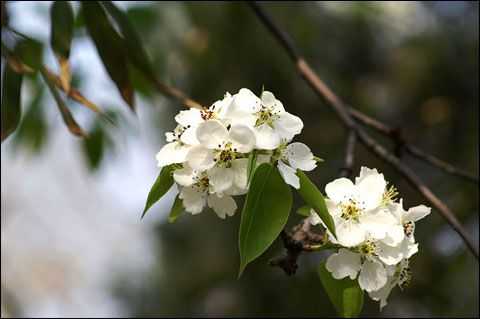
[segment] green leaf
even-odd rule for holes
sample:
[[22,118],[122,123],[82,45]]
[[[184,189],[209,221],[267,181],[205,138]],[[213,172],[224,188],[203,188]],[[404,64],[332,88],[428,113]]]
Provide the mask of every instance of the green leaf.
[[304,205],[297,209],[297,214],[298,214],[305,217],[309,217],[312,207],[308,205]]
[[127,48],[128,55],[131,61],[144,75],[146,77],[153,80],[155,77],[149,58],[143,46],[139,35],[131,23],[126,13],[121,10],[110,1],[102,1],[102,5],[115,21],[118,25],[122,35],[123,35],[125,45]]
[[17,129],[21,116],[21,95],[22,75],[15,72],[13,70],[7,63],[4,67],[4,72],[2,82],[1,116],[1,140],[2,142],[12,133]]
[[276,167],[265,162],[257,168],[252,179],[242,212],[239,236],[240,264],[239,278],[248,264],[262,254],[272,243],[276,239],[286,223],[291,209],[292,201],[292,196],[290,188],[283,180]]
[[86,2],[81,2],[81,6],[87,30],[94,42],[98,53],[110,77],[117,87],[122,97],[132,110],[134,110],[134,91],[129,76],[127,64],[128,60],[127,55],[127,49],[123,40],[110,23],[106,14],[102,6],[97,1],[90,1]]
[[325,264],[323,261],[319,266],[318,273],[323,286],[330,300],[333,304],[338,314],[343,317],[348,318],[356,317],[361,313],[363,306],[363,291],[359,286],[357,280],[350,280],[348,277],[341,280],[337,280],[332,277],[330,272],[325,268]]
[[254,151],[252,151],[249,156],[248,158],[247,173],[247,185],[249,185],[253,176],[256,166],[257,157],[257,153]]
[[76,136],[82,137],[86,137],[87,135],[81,128],[75,120],[72,114],[61,97],[55,86],[54,80],[48,76],[47,72],[42,68],[41,73],[48,87],[56,102],[58,108],[62,116],[63,121],[67,126],[70,132]]
[[336,236],[335,227],[333,220],[327,209],[324,198],[322,194],[303,171],[297,170],[297,174],[299,178],[300,182],[300,188],[298,192],[307,204],[311,206],[316,212],[333,235]]
[[182,199],[179,198],[179,195],[177,195],[173,204],[168,218],[168,222],[171,223],[175,222],[178,217],[184,212],[183,202]]
[[159,175],[155,181],[148,195],[145,207],[142,214],[141,218],[143,218],[150,207],[154,204],[170,189],[174,182],[172,174],[173,170],[173,166],[169,165],[162,168]]
[[72,7],[68,1],[54,1],[51,7],[51,34],[50,43],[60,65],[60,74],[61,84],[65,92],[70,92],[70,85],[71,77],[70,66],[68,61],[73,34],[74,24],[74,15]]
[[65,59],[69,58],[71,43],[73,34],[74,20],[74,16],[72,7],[68,1],[54,1],[51,7],[51,36],[50,40],[52,48],[56,55],[64,58]]
[[100,125],[96,125],[90,133],[88,137],[83,140],[82,143],[87,162],[89,165],[90,169],[94,170],[98,168],[104,154],[106,141],[106,137],[105,133]]
[[43,64],[43,47],[42,43],[36,40],[29,38],[23,38],[16,43],[13,54],[20,59],[22,63],[35,70],[37,70],[41,68]]

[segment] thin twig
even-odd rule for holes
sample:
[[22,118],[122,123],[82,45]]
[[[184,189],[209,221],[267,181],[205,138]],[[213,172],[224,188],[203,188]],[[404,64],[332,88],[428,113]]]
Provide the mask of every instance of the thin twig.
[[295,64],[298,72],[322,100],[326,101],[347,129],[354,131],[362,144],[375,155],[389,164],[397,170],[416,189],[420,192],[423,196],[446,220],[451,226],[461,237],[469,249],[478,260],[478,249],[464,228],[457,219],[452,212],[423,182],[413,171],[392,154],[384,147],[367,134],[361,127],[359,127],[351,116],[347,106],[318,76],[298,52],[293,43],[286,33],[279,28],[261,6],[254,2],[249,2],[249,4],[259,19],[280,43]]
[[348,135],[346,146],[345,157],[344,165],[341,169],[340,172],[340,177],[345,177],[349,178],[352,176],[353,172],[354,156],[356,140],[356,135],[354,131],[350,131]]
[[402,137],[398,133],[397,129],[390,127],[383,123],[366,115],[363,113],[350,107],[349,110],[350,114],[360,123],[372,128],[381,133],[393,139],[397,142],[401,142],[403,145],[403,149],[409,154],[415,157],[452,175],[460,177],[470,182],[478,184],[479,182],[478,176],[472,174],[450,164],[432,155],[409,143],[404,140],[397,140]]

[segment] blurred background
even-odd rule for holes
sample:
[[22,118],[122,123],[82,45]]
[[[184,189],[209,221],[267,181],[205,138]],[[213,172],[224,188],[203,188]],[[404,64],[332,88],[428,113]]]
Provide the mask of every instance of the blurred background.
[[[267,260],[283,252],[279,241],[249,267],[240,280],[236,280],[238,265],[237,237],[239,213],[224,222],[208,211],[195,216],[184,215],[173,225],[166,221],[175,190],[156,204],[141,222],[140,216],[149,190],[158,173],[155,155],[164,143],[164,133],[174,128],[173,117],[183,106],[162,96],[143,80],[135,77],[137,115],[130,111],[106,73],[78,12],[79,5],[72,1],[77,17],[70,59],[74,86],[117,120],[117,128],[100,121],[94,113],[73,101],[68,104],[78,122],[92,137],[86,141],[72,136],[64,125],[51,96],[39,76],[26,78],[22,90],[22,119],[19,129],[1,145],[1,256],[2,316],[171,316],[175,315],[284,316],[332,316],[336,315],[316,276],[316,265],[325,255],[302,255],[298,274],[289,278],[278,268],[269,268]],[[393,126],[404,128],[409,140],[438,157],[478,175],[478,45],[479,27],[478,2],[351,2],[265,3],[265,8],[292,37],[313,68],[347,103]],[[140,34],[159,78],[207,105],[246,86],[259,94],[263,86],[272,91],[288,110],[304,119],[305,128],[298,138],[325,160],[311,175],[320,189],[338,174],[343,162],[346,132],[332,112],[297,75],[289,59],[244,3],[189,3],[128,1],[115,3],[125,11]],[[394,316],[479,317],[479,264],[435,210],[417,225],[416,236],[421,250],[412,260],[413,280],[411,286],[402,292],[397,288],[390,297],[388,306],[380,313],[377,304],[367,298],[362,315],[372,317]],[[450,207],[478,244],[478,186],[448,175],[411,158],[403,158]],[[7,2],[10,26],[46,44],[43,62],[57,72],[58,65],[48,45],[50,34],[50,1]],[[407,208],[425,202],[397,173],[357,145],[354,174],[361,166],[376,167],[399,189]],[[301,219],[292,213],[290,225]],[[390,141],[378,136],[391,149]],[[295,207],[302,205],[296,197]]]

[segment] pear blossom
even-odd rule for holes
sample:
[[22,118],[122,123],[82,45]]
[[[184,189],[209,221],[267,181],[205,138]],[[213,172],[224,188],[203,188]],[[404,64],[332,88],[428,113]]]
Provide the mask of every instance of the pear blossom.
[[185,162],[186,158],[188,152],[191,147],[191,145],[186,144],[181,140],[183,135],[185,132],[185,127],[178,125],[173,132],[167,132],[165,135],[168,143],[164,145],[156,155],[157,162],[159,167],[167,166],[167,165]]
[[267,91],[263,92],[260,99],[248,89],[241,89],[233,98],[225,113],[225,118],[229,120],[231,124],[242,123],[253,128],[256,136],[256,149],[274,150],[282,143],[290,142],[294,136],[300,133],[303,128],[303,123],[300,118],[285,111],[283,105],[271,92]]
[[[333,218],[336,228],[336,236],[339,243],[346,247],[353,247],[365,241],[368,235],[377,240],[385,238],[388,233],[398,234],[401,230],[396,220],[385,207],[385,196],[387,183],[382,175],[376,170],[371,170],[363,166],[359,177],[356,178],[355,183],[346,178],[339,178],[327,184],[325,188],[325,192],[328,197],[325,201],[328,209]],[[393,240],[401,241],[401,239],[393,238]]]
[[314,156],[309,147],[302,143],[295,142],[288,145],[281,150],[281,155],[278,161],[277,166],[281,175],[286,183],[297,189],[301,188],[300,187],[299,178],[296,173],[297,169],[304,171],[309,171],[313,170],[316,166],[316,161],[314,158]]

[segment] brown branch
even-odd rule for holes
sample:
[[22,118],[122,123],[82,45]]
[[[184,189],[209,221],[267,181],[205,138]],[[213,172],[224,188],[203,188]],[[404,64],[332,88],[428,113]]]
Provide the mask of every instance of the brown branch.
[[409,143],[399,134],[399,130],[388,126],[385,124],[362,113],[350,107],[349,109],[350,115],[360,122],[360,123],[372,128],[381,133],[393,139],[398,144],[402,144],[402,149],[412,156],[444,171],[445,172],[455,176],[461,177],[467,181],[478,184],[479,182],[478,176],[472,174],[454,166],[432,155]]
[[400,161],[398,157],[390,153],[387,149],[377,142],[360,127],[356,123],[351,116],[347,106],[319,77],[297,51],[287,34],[278,27],[260,5],[254,2],[249,2],[249,4],[259,19],[273,35],[286,51],[296,66],[297,70],[302,77],[321,99],[325,101],[335,113],[346,128],[355,132],[360,142],[371,152],[394,168],[416,189],[420,192],[423,196],[446,220],[451,226],[460,236],[466,245],[478,260],[478,249],[464,228],[451,211],[423,182],[411,169]]
[[340,173],[340,177],[346,177],[350,178],[353,174],[354,155],[355,149],[356,139],[356,135],[354,131],[350,131],[348,135],[348,137],[346,145],[345,157],[344,166],[341,168]]

